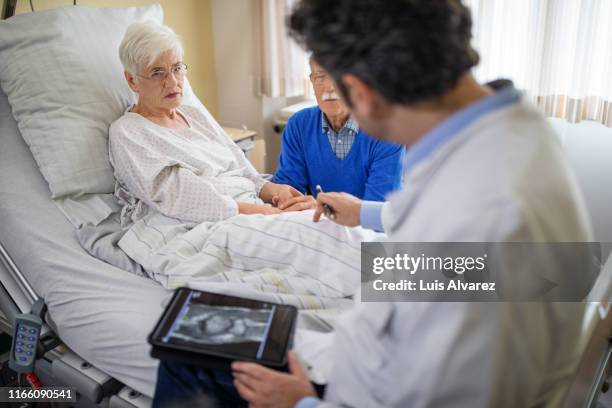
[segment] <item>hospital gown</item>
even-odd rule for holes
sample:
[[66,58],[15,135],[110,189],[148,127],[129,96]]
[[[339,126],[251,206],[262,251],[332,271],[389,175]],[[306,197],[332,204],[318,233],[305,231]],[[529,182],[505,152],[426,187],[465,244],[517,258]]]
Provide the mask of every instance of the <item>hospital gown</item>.
[[152,208],[167,216],[191,222],[220,221],[238,214],[237,201],[262,204],[258,196],[260,189],[266,182],[248,161],[241,150],[225,133],[217,123],[209,119],[194,107],[183,105],[178,110],[188,122],[190,128],[176,129],[163,127],[136,113],[127,112],[111,125],[109,137],[110,158],[117,181],[115,194],[124,204],[121,219],[123,225],[141,218]]

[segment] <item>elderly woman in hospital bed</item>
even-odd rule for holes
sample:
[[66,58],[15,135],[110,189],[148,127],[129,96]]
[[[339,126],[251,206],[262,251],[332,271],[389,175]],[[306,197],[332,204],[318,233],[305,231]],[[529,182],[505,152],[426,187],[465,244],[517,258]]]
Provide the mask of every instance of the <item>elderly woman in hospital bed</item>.
[[122,213],[122,224],[138,219],[152,208],[167,216],[193,222],[220,221],[238,214],[275,214],[281,211],[275,206],[295,197],[301,197],[287,210],[296,211],[314,207],[314,200],[289,186],[268,182],[259,175],[240,150],[208,113],[190,106],[182,105],[183,85],[187,67],[183,62],[183,48],[176,34],[168,27],[152,22],[133,23],[128,29],[120,46],[119,55],[125,70],[125,77],[131,89],[138,94],[138,102],[110,126],[110,156],[117,180],[116,195],[126,203]]
[[[110,158],[117,179],[115,194],[122,203],[121,221],[125,232],[117,245],[153,279],[169,289],[182,286],[293,304],[305,309],[324,309],[348,306],[360,282],[360,242],[371,239],[372,234],[360,228],[348,228],[331,223],[313,224],[311,211],[302,211],[317,205],[312,197],[303,195],[292,187],[265,181],[254,169],[243,154],[206,110],[181,104],[183,84],[187,67],[182,61],[183,51],[177,36],[170,28],[151,22],[132,24],[127,30],[118,50],[128,84],[138,95],[138,101],[110,126],[109,144]],[[289,206],[282,213],[278,207],[285,203]]]

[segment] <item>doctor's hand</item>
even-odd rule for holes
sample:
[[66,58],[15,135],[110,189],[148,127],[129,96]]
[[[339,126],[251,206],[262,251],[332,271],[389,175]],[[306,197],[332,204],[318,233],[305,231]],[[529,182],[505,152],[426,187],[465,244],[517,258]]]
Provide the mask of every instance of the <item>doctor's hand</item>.
[[235,387],[242,398],[249,402],[249,408],[292,408],[303,398],[309,396],[317,396],[315,390],[297,356],[294,352],[290,351],[288,355],[289,374],[270,369],[255,363],[243,362],[233,362],[232,367]]
[[332,208],[334,214],[333,221],[341,225],[352,227],[360,225],[360,213],[362,200],[347,193],[341,193],[331,192],[329,193],[319,193],[317,196],[317,208],[314,214],[313,219],[314,222],[318,222],[323,214],[331,218],[329,212],[324,206],[324,204]]

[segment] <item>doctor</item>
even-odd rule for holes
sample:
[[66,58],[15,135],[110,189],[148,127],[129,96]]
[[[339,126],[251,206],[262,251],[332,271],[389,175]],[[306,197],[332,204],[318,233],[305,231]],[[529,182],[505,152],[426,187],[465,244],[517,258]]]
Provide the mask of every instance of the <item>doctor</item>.
[[[387,203],[366,202],[345,193],[319,193],[315,222],[325,211],[323,203],[335,210],[335,222],[349,226],[359,225],[387,232],[390,241],[545,241],[591,241],[590,229],[581,197],[557,140],[541,114],[507,81],[478,84],[471,73],[479,58],[470,45],[471,15],[459,0],[351,1],[348,10],[342,0],[305,0],[294,12],[289,22],[294,36],[313,52],[314,59],[331,74],[356,119],[366,132],[384,140],[409,146],[404,189],[392,195]],[[319,406],[324,401],[351,407],[500,407],[559,405],[577,362],[575,352],[583,308],[576,304],[534,303],[363,303],[337,329],[330,380],[322,400],[314,397],[301,367],[294,363],[293,374],[281,374],[250,363],[234,363],[235,384],[240,394],[254,407],[291,406],[296,402],[299,408]]]
[[[506,80],[480,85],[470,73],[479,57],[471,47],[471,12],[457,0],[403,0],[391,1],[353,0],[303,0],[290,17],[291,34],[313,52],[314,59],[331,75],[354,116],[366,132],[380,139],[409,146],[404,189],[392,195],[386,203],[367,202],[345,193],[319,193],[315,222],[325,213],[324,204],[333,207],[336,222],[348,226],[360,225],[386,232],[390,241],[405,242],[591,241],[591,234],[583,204],[573,177],[554,134],[540,113]],[[324,390],[314,387],[294,354],[290,353],[289,373],[277,372],[253,363],[233,363],[233,387],[251,407],[494,407],[559,406],[577,365],[577,342],[584,307],[577,303],[486,303],[400,302],[377,303],[357,302],[356,307],[336,327],[329,380]],[[192,383],[185,371],[177,381],[178,369],[162,364],[159,384]],[[158,384],[158,395],[165,393]]]

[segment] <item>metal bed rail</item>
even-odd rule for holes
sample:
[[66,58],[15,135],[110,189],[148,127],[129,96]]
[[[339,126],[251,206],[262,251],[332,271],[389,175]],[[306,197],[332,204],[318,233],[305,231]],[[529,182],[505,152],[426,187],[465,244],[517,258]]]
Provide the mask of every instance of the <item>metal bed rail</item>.
[[[146,408],[151,406],[151,399],[131,389],[79,357],[66,346],[62,344],[44,354],[43,358],[37,361],[36,372],[44,383],[51,385],[60,385],[74,387],[79,396],[75,407],[96,407],[101,406],[127,408],[137,407]],[[29,312],[32,305],[39,297],[11,257],[6,248],[0,243],[0,299],[0,330],[11,335],[17,315]],[[55,336],[51,327],[45,324],[42,335]]]
[[5,271],[5,275],[10,279],[3,279],[0,283],[0,308],[8,321],[13,322],[17,314],[29,311],[29,307],[39,298],[32,287],[28,282],[11,257],[6,249],[0,240],[0,268]]

